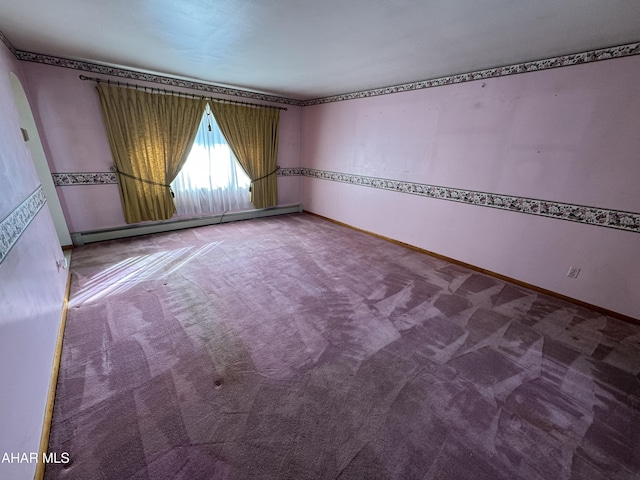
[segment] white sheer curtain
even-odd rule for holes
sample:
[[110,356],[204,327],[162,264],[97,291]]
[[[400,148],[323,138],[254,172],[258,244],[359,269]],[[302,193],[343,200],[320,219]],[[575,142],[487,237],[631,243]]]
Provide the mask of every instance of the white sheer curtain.
[[173,191],[178,215],[186,215],[216,213],[231,211],[252,209],[249,192],[250,180],[231,151],[207,105],[206,111],[203,115],[196,138],[188,158],[180,172],[171,185]]

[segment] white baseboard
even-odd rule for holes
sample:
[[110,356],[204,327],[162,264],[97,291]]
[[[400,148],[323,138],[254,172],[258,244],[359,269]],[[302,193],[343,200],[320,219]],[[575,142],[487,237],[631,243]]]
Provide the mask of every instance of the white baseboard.
[[70,233],[74,246],[80,246],[89,243],[115,239],[170,231],[229,222],[302,212],[302,204],[294,204],[260,209],[197,217],[127,226],[110,229]]

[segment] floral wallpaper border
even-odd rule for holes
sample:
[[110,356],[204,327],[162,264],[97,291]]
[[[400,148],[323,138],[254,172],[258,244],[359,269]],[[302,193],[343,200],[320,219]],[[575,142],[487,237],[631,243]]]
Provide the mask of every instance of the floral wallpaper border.
[[[52,173],[53,183],[56,187],[64,187],[74,185],[106,185],[117,184],[118,180],[115,173],[111,172],[84,172],[82,173]],[[302,168],[280,168],[275,174],[279,177],[290,177],[296,175],[301,175]]]
[[414,82],[307,100],[302,100],[226,87],[137,71],[48,55],[16,50],[4,34],[0,30],[0,39],[19,60],[58,66],[82,71],[162,84],[167,86],[187,88],[215,94],[221,94],[304,107],[315,105],[402,92],[485,79],[575,65],[640,54],[640,42],[587,51],[487,69]]
[[211,94],[222,94],[245,98],[298,106],[302,105],[302,101],[289,98],[243,90],[176,78],[103,65],[82,61],[23,51],[14,51],[16,56],[19,60],[56,66],[98,74],[108,75],[123,78],[156,83],[166,86],[188,88]]
[[113,172],[87,172],[83,173],[52,173],[53,184],[57,187],[61,186],[80,185],[94,185],[117,184],[116,174]]
[[281,168],[277,170],[276,175],[279,176],[285,177],[292,176],[300,176],[305,169],[301,168],[297,167],[299,168]]
[[300,175],[308,177],[357,185],[438,199],[535,215],[640,233],[640,213],[615,210],[508,195],[461,189],[403,181],[305,168],[300,168]]
[[46,200],[41,185],[32,193],[26,199],[4,218],[0,222],[0,264],[4,261],[12,248],[17,242],[36,215],[44,205]]
[[10,51],[13,55],[17,57],[18,55],[16,50],[11,43],[4,34],[0,31],[0,40]]
[[[468,204],[542,216],[640,233],[640,213],[630,212],[522,197],[411,182],[299,167],[293,168],[280,168],[275,174],[280,177],[302,176],[387,190]],[[112,172],[90,172],[86,173],[52,173],[53,181],[56,186],[117,184],[116,174]]]
[[[55,187],[79,185],[99,185],[118,184],[115,172],[84,172],[82,173],[52,173],[52,177]],[[302,168],[280,168],[276,173],[277,176],[290,176],[301,175]]]
[[629,56],[640,54],[640,42],[636,42],[619,46],[554,57],[540,60],[509,65],[488,69],[398,85],[326,97],[302,102],[302,106],[308,106],[389,94],[440,86],[523,73],[594,62],[604,60]]

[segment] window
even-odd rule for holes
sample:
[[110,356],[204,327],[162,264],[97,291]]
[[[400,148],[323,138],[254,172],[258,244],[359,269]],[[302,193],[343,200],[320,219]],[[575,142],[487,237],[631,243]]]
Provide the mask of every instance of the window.
[[252,209],[249,192],[250,180],[236,159],[228,145],[207,105],[205,112],[202,117],[195,140],[187,160],[171,186],[175,196],[175,201],[178,215],[184,215],[203,214]]

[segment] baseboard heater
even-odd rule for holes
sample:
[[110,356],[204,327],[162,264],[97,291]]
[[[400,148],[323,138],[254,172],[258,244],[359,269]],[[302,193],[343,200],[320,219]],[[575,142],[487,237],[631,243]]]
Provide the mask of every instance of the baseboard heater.
[[293,204],[260,209],[232,212],[221,214],[195,217],[134,225],[111,229],[107,229],[83,232],[75,232],[70,234],[74,245],[79,246],[89,243],[170,231],[195,227],[219,224],[242,220],[254,219],[279,215],[303,212],[302,204]]

